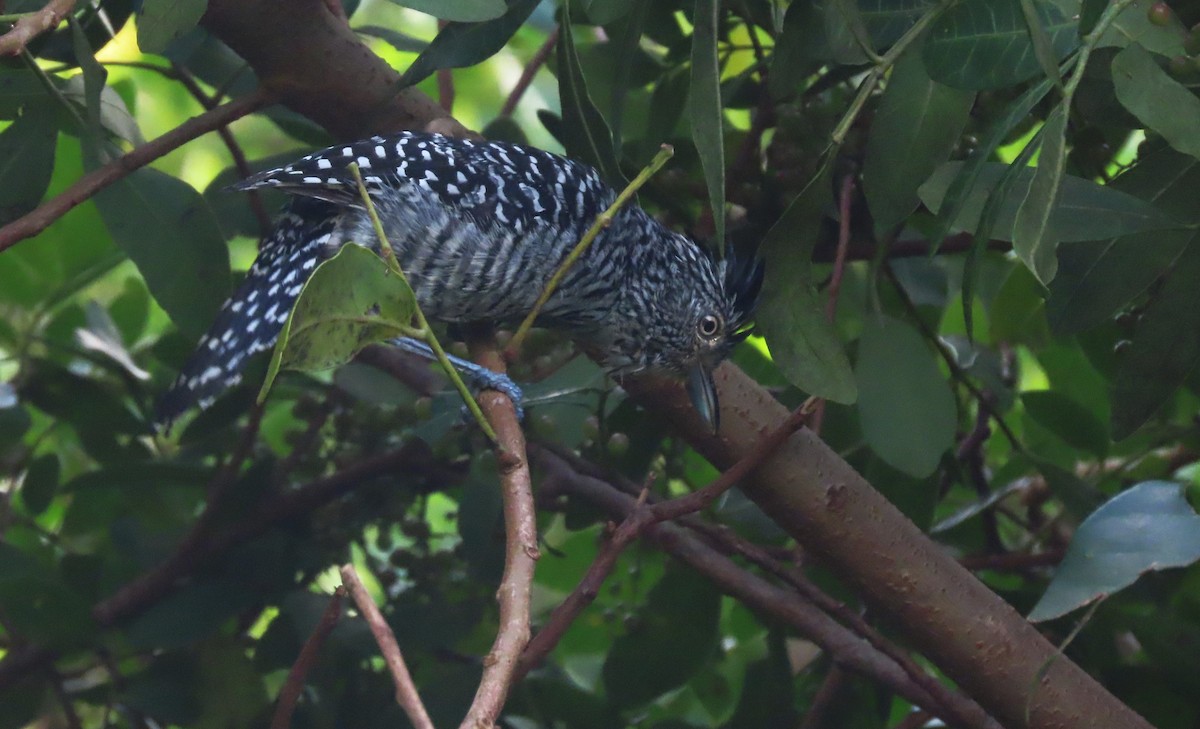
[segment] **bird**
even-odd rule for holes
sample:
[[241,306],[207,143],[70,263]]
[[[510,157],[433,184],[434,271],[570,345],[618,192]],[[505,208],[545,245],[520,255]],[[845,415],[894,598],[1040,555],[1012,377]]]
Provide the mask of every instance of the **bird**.
[[[617,194],[589,165],[536,148],[499,141],[481,141],[412,130],[332,146],[235,183],[233,190],[278,189],[291,197],[260,247],[258,257],[157,406],[156,421],[166,427],[193,406],[203,409],[240,380],[248,358],[272,348],[303,286],[318,265],[350,242],[380,251],[379,241],[350,165],[356,164],[390,243],[427,320],[455,324],[518,322],[530,312],[551,276],[600,214],[612,204]],[[723,258],[685,235],[671,230],[632,202],[622,208],[569,269],[538,315],[536,325],[565,334],[615,378],[651,371],[683,379],[696,410],[716,431],[719,411],[712,371],[748,333],[763,280],[762,260],[730,252]]]

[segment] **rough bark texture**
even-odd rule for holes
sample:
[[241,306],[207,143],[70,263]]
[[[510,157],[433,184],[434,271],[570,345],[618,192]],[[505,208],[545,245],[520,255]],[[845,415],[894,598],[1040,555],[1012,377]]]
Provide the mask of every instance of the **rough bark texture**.
[[[745,484],[746,493],[802,544],[824,560],[902,628],[911,641],[1006,726],[1054,729],[1151,729],[1149,725],[1066,657],[1055,657],[1055,649],[1031,625],[935,545],[810,431],[799,432]],[[358,41],[354,34],[318,0],[211,0],[203,23],[249,62],[258,74],[292,108],[312,118],[341,139],[406,128],[462,129],[432,100],[413,90],[394,92],[395,73]],[[785,418],[788,412],[740,369],[727,363],[718,370],[723,426],[720,438],[708,435],[679,388],[634,380],[626,385],[645,407],[666,413],[690,442],[719,467],[728,467]],[[1034,681],[1048,662],[1044,677]]]

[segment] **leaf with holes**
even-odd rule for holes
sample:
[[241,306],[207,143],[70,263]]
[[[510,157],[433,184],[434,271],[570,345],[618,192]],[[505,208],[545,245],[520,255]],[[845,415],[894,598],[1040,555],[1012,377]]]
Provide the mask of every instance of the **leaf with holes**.
[[1066,554],[1047,590],[1028,616],[1031,621],[1042,621],[1058,617],[1129,586],[1146,572],[1186,566],[1200,560],[1200,518],[1184,497],[1181,484],[1163,481],[1147,481],[1139,484],[1117,495],[1092,513],[1077,529]]

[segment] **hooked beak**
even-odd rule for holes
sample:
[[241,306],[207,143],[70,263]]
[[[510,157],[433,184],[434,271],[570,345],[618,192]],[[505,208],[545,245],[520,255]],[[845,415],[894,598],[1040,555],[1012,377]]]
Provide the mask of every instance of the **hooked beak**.
[[696,411],[710,428],[713,434],[717,433],[719,426],[719,407],[716,389],[710,370],[701,362],[697,361],[688,369],[686,384],[686,388],[691,401]]

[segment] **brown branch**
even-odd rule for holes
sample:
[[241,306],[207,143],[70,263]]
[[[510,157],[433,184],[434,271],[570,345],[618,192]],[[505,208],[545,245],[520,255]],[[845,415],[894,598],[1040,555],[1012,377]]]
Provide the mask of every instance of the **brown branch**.
[[71,12],[76,4],[75,0],[50,0],[44,7],[19,18],[8,32],[0,36],[0,56],[17,56],[37,36],[53,29]]
[[803,424],[809,413],[810,400],[796,410],[777,428],[761,440],[755,448],[706,487],[681,497],[645,506],[646,488],[639,497],[637,508],[628,515],[601,549],[578,585],[552,612],[546,623],[530,642],[521,658],[517,673],[522,676],[546,658],[581,612],[594,601],[603,583],[611,573],[624,549],[653,525],[701,510],[748,475],[775,449]]
[[90,198],[101,190],[151,162],[205,133],[220,128],[273,102],[273,94],[261,88],[253,93],[196,116],[167,133],[84,175],[63,192],[20,218],[0,228],[0,251],[4,251],[19,242],[41,232],[73,208]]
[[339,586],[335,591],[324,613],[303,646],[291,668],[277,699],[276,709],[270,725],[270,729],[288,729],[297,702],[304,686],[305,678],[316,661],[321,647],[336,625],[341,615],[343,600],[346,594],[346,588]]
[[828,713],[834,709],[845,685],[848,677],[847,672],[835,663],[829,669],[825,677],[813,698],[799,725],[799,729],[821,729],[827,725],[826,721]]
[[[837,664],[883,684],[918,705],[940,716],[948,715],[938,701],[908,677],[899,666],[829,616],[787,591],[743,569],[727,557],[675,524],[663,522],[649,526],[644,535],[651,541],[715,583],[720,590],[738,600],[755,613],[788,626],[815,643],[830,655]],[[566,461],[547,449],[538,449],[538,463],[547,473],[545,487],[555,487],[584,498],[619,518],[627,518],[641,509],[636,498],[623,493],[604,481],[575,471]],[[998,724],[965,724],[973,729],[998,729]]]
[[[529,640],[530,608],[534,570],[539,554],[532,484],[524,436],[516,416],[515,405],[505,394],[485,389],[478,397],[481,408],[497,434],[496,457],[500,475],[505,523],[505,565],[497,595],[499,606],[499,626],[496,638],[484,664],[483,676],[469,710],[461,725],[461,729],[490,729],[501,711],[513,682],[519,659]],[[484,338],[472,337],[469,342],[472,358],[479,364],[497,373],[505,374],[505,361],[492,336]]]
[[828,295],[826,307],[826,315],[829,322],[833,323],[835,319],[840,290],[844,274],[851,234],[851,210],[854,186],[854,175],[848,173],[843,178],[839,194],[839,234],[833,269],[828,289]]
[[408,717],[415,729],[435,729],[424,707],[393,632],[359,578],[353,566],[347,563],[339,569],[344,585],[349,591],[360,613],[367,622],[384,658],[394,682],[397,701]]
[[537,73],[544,64],[557,43],[560,28],[556,24],[553,29],[547,34],[547,38],[530,59],[523,69],[521,74],[497,116],[502,117],[508,117],[513,114],[518,103],[532,82]]

